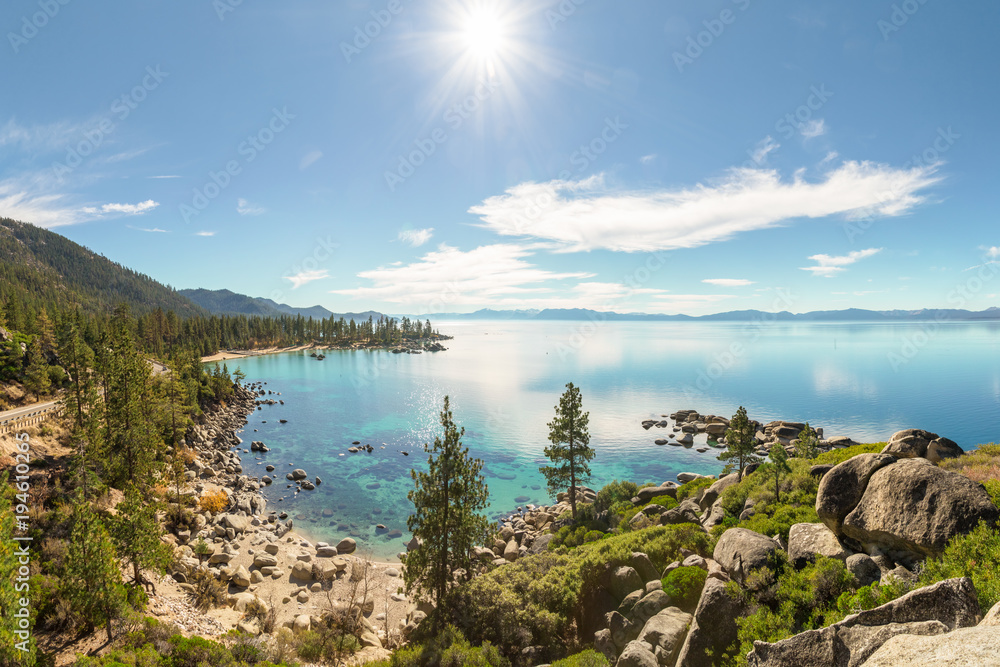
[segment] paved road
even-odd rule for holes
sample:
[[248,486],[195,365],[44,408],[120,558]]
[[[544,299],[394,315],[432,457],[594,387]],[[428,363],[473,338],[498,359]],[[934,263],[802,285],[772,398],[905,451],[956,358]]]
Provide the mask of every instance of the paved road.
[[23,417],[41,411],[46,411],[57,405],[58,401],[51,401],[47,402],[37,403],[31,405],[2,412],[0,412],[0,423],[13,419]]

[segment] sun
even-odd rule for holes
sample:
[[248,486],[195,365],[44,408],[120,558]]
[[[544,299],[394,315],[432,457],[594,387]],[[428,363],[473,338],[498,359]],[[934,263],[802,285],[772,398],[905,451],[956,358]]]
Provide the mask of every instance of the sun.
[[486,8],[476,8],[468,14],[461,29],[461,38],[467,53],[480,61],[489,61],[497,59],[501,54],[505,46],[506,38],[503,23],[498,15]]

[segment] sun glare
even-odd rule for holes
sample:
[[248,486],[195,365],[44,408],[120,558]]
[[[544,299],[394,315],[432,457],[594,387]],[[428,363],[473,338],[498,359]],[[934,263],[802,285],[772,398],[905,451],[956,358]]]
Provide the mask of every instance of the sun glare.
[[502,24],[498,16],[491,12],[481,9],[471,13],[466,20],[462,30],[462,36],[467,52],[481,60],[491,60],[497,57],[503,48],[505,36]]

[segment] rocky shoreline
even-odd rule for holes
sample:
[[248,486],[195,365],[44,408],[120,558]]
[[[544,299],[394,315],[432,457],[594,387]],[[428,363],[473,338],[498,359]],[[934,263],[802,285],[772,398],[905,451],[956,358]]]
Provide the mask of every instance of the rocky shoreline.
[[[294,521],[278,509],[268,509],[262,490],[267,482],[243,471],[239,450],[250,451],[236,433],[247,425],[247,418],[257,410],[266,392],[261,382],[235,387],[235,395],[227,404],[206,412],[184,437],[189,461],[181,494],[197,502],[190,516],[190,524],[171,526],[166,512],[161,516],[169,531],[163,538],[175,549],[175,563],[165,580],[175,583],[179,593],[193,601],[199,579],[207,574],[225,589],[224,606],[207,612],[213,621],[188,624],[200,631],[234,627],[255,636],[266,632],[260,616],[272,618],[276,630],[285,626],[297,632],[312,627],[346,601],[353,600],[363,624],[361,643],[368,658],[384,655],[384,647],[400,634],[412,610],[402,590],[401,565],[378,564],[354,555],[358,545],[348,536],[335,545],[322,542],[312,543],[294,532]],[[205,508],[204,500],[222,491],[226,494],[225,506],[214,512]],[[358,601],[350,581],[360,576],[371,592]],[[298,489],[313,485],[298,468],[288,474]],[[167,597],[157,596],[157,608],[170,610],[179,606]],[[256,442],[251,445],[255,451],[267,446]],[[264,614],[246,614],[258,606]]]

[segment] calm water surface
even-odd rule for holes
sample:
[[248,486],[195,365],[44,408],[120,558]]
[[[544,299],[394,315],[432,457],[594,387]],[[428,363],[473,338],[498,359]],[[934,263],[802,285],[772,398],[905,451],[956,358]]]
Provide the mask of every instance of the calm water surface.
[[[693,449],[653,444],[668,432],[657,428],[645,432],[639,422],[685,408],[728,416],[743,404],[753,419],[808,421],[830,435],[846,435],[860,441],[882,441],[899,428],[922,427],[953,439],[966,448],[1000,439],[1000,323],[826,324],[510,322],[436,322],[441,331],[455,336],[444,353],[415,355],[368,352],[329,351],[324,362],[296,352],[227,362],[281,395],[286,405],[265,406],[251,416],[242,439],[266,441],[271,452],[243,455],[245,470],[259,476],[268,462],[282,474],[266,492],[270,506],[297,516],[296,529],[316,540],[332,542],[353,534],[361,550],[388,560],[403,548],[411,467],[425,465],[422,445],[442,433],[437,419],[445,394],[450,396],[455,421],[465,428],[464,444],[484,462],[493,516],[525,503],[548,502],[540,472],[550,419],[566,382],[578,384],[590,417],[591,445],[596,449],[591,486],[596,488],[614,478],[658,482],[674,478],[681,470],[713,475],[721,466],[714,450],[699,454],[700,436]],[[316,491],[295,495],[284,484],[289,462],[324,480]],[[374,446],[373,454],[346,452],[354,440]],[[403,537],[391,538],[375,524],[404,531]]]

